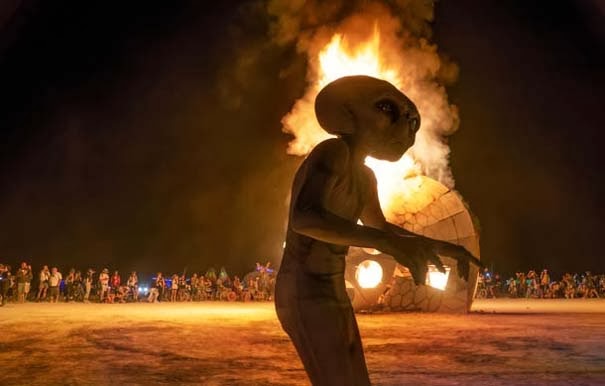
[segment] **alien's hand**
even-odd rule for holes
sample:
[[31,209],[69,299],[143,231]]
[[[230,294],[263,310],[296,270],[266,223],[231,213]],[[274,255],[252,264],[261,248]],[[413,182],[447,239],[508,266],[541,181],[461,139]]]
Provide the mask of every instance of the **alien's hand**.
[[447,256],[456,259],[459,276],[465,280],[468,280],[471,263],[479,267],[483,267],[480,261],[470,254],[464,247],[449,243],[420,236],[406,236],[394,238],[390,240],[388,248],[385,252],[391,254],[396,260],[409,269],[416,284],[422,284],[426,281],[426,276],[429,264],[434,264],[439,271],[446,272],[439,255]]
[[433,240],[418,236],[410,235],[398,236],[389,240],[387,247],[383,251],[391,255],[401,264],[408,268],[413,278],[416,285],[424,284],[429,264],[434,264],[441,272],[446,272],[433,244]]
[[470,268],[470,264],[472,264],[479,268],[483,268],[483,264],[467,250],[462,246],[442,241],[434,240],[430,240],[433,242],[433,246],[435,253],[453,258],[457,261],[457,268],[459,276],[465,280],[468,280]]

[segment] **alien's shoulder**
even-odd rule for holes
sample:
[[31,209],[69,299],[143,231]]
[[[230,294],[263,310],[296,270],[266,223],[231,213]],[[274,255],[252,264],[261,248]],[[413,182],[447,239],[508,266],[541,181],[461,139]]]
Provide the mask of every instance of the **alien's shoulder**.
[[311,152],[308,157],[308,161],[315,165],[320,165],[335,170],[344,169],[348,162],[349,154],[349,147],[341,138],[333,138],[324,141],[317,145]]
[[313,149],[309,155],[309,158],[318,159],[332,160],[337,161],[339,160],[347,162],[349,155],[349,148],[345,141],[340,138],[331,138],[320,143]]
[[365,165],[363,165],[363,169],[362,170],[366,179],[366,181],[370,183],[375,184],[377,183],[377,180],[374,172],[369,166]]

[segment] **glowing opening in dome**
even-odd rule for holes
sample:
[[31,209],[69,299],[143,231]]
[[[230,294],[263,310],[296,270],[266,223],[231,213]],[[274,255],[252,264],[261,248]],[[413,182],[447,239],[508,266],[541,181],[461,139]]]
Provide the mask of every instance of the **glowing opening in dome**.
[[383,270],[380,264],[373,260],[365,260],[358,265],[355,276],[358,283],[361,288],[375,288],[382,280],[383,274]]
[[449,278],[449,274],[451,269],[447,266],[444,266],[445,270],[445,273],[440,272],[435,265],[429,265],[427,274],[426,279],[426,285],[427,285],[440,290],[445,290]]

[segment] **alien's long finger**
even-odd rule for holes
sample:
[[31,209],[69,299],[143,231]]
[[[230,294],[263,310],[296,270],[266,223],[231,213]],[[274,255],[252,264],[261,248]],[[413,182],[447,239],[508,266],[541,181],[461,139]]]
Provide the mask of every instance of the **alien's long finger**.
[[468,261],[459,261],[457,265],[458,269],[459,277],[465,280],[466,281],[468,281],[469,274],[470,268]]
[[472,263],[478,267],[483,267],[483,264],[475,257],[463,247],[457,246],[455,250],[451,252],[451,257],[457,260],[458,263],[461,264],[466,263],[467,265]]
[[479,268],[484,268],[484,266],[482,262],[465,249],[464,250],[464,257],[463,255],[462,259],[466,260],[467,264],[472,264],[478,267]]
[[474,264],[481,267],[483,265],[482,264],[479,259],[478,259],[473,255],[465,248],[461,246],[458,246],[459,249],[458,258],[466,260],[470,263]]
[[470,257],[470,262],[479,268],[483,268],[485,267],[483,263],[477,258],[469,253]]
[[426,278],[428,271],[428,267],[426,263],[424,263],[419,265],[418,270],[419,284],[423,284],[426,282]]
[[413,278],[415,285],[419,285],[423,283],[423,277],[421,277],[421,273],[419,268],[417,264],[413,261],[410,261],[410,266],[409,268]]
[[437,254],[433,253],[430,253],[429,258],[428,260],[433,263],[436,267],[441,273],[445,273],[446,271],[444,266],[440,258]]

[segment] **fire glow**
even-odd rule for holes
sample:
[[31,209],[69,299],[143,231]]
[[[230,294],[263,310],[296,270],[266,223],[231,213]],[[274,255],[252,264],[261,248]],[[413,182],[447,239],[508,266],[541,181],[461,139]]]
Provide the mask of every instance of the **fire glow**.
[[[403,25],[399,29],[388,23],[371,25],[367,23],[361,29],[367,34],[360,34],[358,28],[344,26],[329,37],[317,38],[309,47],[308,86],[304,96],[297,101],[290,112],[282,119],[283,131],[293,134],[294,140],[289,143],[288,154],[307,155],[316,145],[332,136],[323,130],[315,118],[314,105],[315,99],[320,90],[329,83],[342,77],[356,75],[366,75],[385,80],[404,92],[417,106],[422,118],[420,127],[413,146],[396,162],[389,162],[367,157],[365,163],[376,175],[380,205],[387,219],[403,227],[401,220],[406,211],[405,206],[411,196],[416,197],[421,191],[414,188],[417,184],[410,182],[424,176],[430,177],[452,189],[454,183],[449,166],[449,148],[443,138],[456,130],[458,123],[457,108],[448,103],[441,75],[454,67],[443,63],[436,52],[436,48],[423,39],[414,38],[406,34]],[[439,272],[430,272],[426,284],[443,290],[447,283],[449,271],[444,275]],[[356,273],[363,275],[363,288],[371,288],[379,284],[369,278],[379,276],[378,272],[365,265]],[[366,253],[376,254],[380,251],[366,249]],[[450,75],[456,71],[449,71]]]
[[444,265],[445,273],[440,272],[435,265],[429,265],[427,274],[426,279],[426,284],[434,288],[441,290],[445,290],[447,285],[451,268]]
[[[379,29],[375,27],[373,32],[367,40],[351,46],[342,34],[334,34],[328,44],[321,49],[316,59],[317,67],[316,81],[310,87],[306,98],[299,100],[291,112],[284,118],[283,122],[287,131],[293,131],[287,128],[296,127],[296,140],[290,144],[289,153],[305,155],[317,144],[331,137],[318,125],[313,114],[312,103],[320,90],[329,83],[341,77],[353,75],[366,75],[386,80],[401,89],[405,70],[400,62],[398,66],[386,64],[381,55],[381,37]],[[378,183],[378,190],[381,206],[387,217],[397,212],[397,201],[406,193],[406,184],[402,181],[407,177],[422,174],[420,166],[409,150],[398,162],[389,162],[367,157],[365,162],[375,173]]]
[[[385,80],[400,88],[401,81],[397,71],[388,67],[381,59],[380,52],[380,33],[376,26],[371,38],[355,47],[350,51],[346,51],[342,34],[335,34],[327,46],[319,53],[320,74],[317,86],[318,91],[329,83],[341,77],[355,75],[366,75]],[[403,187],[400,183],[405,177],[418,172],[419,168],[412,157],[406,153],[398,162],[390,162],[378,160],[368,156],[365,163],[376,173],[380,201],[384,210],[390,209],[394,200],[402,191]]]
[[360,287],[365,289],[370,288],[374,288],[381,283],[383,276],[383,270],[380,264],[373,260],[366,260],[358,265],[355,275],[358,283]]

